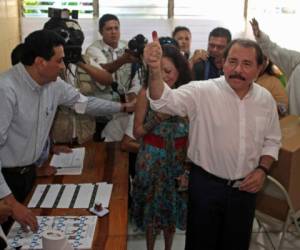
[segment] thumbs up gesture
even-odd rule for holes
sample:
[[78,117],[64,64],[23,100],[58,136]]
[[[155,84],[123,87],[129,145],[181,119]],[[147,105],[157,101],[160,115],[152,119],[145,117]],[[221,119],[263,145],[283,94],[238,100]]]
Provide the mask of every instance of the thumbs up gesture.
[[145,46],[143,57],[145,62],[149,67],[151,69],[160,69],[160,65],[162,56],[162,49],[158,39],[158,36],[156,31],[153,31],[152,34],[152,39],[153,41],[149,43]]

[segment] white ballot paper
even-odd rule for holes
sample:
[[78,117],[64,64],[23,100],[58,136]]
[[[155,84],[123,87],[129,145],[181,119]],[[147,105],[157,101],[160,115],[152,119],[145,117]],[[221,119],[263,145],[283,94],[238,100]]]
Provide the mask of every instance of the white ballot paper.
[[93,207],[95,203],[101,203],[104,208],[108,208],[112,192],[113,185],[105,182],[98,183],[91,183],[69,184],[41,184],[37,186],[31,199],[27,207],[34,208],[89,208]]
[[82,172],[85,153],[85,148],[83,147],[79,147],[81,148],[73,148],[71,153],[61,153],[57,155],[53,155],[52,160],[51,158],[50,166],[56,167],[57,171],[56,175],[80,175]]

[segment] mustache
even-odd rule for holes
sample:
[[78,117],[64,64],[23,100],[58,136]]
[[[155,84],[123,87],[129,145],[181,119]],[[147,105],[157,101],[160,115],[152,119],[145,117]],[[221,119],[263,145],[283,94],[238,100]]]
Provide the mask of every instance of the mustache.
[[246,80],[242,75],[238,74],[233,74],[228,77],[231,79],[239,79],[245,81]]

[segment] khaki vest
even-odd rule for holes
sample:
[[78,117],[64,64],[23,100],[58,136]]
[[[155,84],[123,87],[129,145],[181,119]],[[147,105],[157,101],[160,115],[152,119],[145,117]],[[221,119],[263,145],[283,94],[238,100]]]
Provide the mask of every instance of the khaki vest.
[[[95,118],[91,116],[83,114],[78,114],[71,109],[67,107],[59,106],[57,110],[55,118],[52,127],[51,135],[55,143],[69,143],[72,141],[74,128],[74,121],[76,129],[75,137],[77,137],[79,144],[86,142],[92,139],[95,132]],[[76,67],[76,74],[75,87],[79,89],[80,93],[87,96],[91,95],[97,88],[93,82],[91,78],[86,72]]]

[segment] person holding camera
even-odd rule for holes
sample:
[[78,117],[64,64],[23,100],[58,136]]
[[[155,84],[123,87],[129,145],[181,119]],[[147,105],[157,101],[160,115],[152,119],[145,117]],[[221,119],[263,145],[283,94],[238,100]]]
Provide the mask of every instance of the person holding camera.
[[[193,72],[195,80],[205,80],[219,77],[224,74],[222,69],[223,65],[223,53],[226,47],[231,41],[231,34],[229,30],[225,28],[221,27],[217,27],[212,30],[209,34],[208,41],[208,46],[207,51],[203,50],[196,50],[193,56],[199,58],[203,58],[193,63]],[[193,61],[193,58],[190,60]]]
[[1,166],[0,181],[0,198],[5,200],[8,205],[12,208],[12,217],[20,223],[25,229],[29,227],[33,231],[37,230],[37,221],[33,213],[26,207],[22,203],[31,190],[34,183],[36,174],[35,163],[40,156],[49,134],[58,105],[64,105],[72,108],[79,113],[86,113],[92,115],[101,115],[124,111],[132,112],[133,108],[133,103],[125,104],[104,100],[93,97],[87,97],[82,95],[73,87],[62,80],[58,77],[61,71],[65,70],[64,57],[64,39],[53,31],[47,30],[38,30],[28,35],[22,45],[22,50],[20,62],[7,71],[0,75],[0,162]]
[[[140,82],[131,78],[131,63],[135,62],[137,59],[127,48],[127,42],[120,39],[120,23],[117,16],[110,14],[104,14],[99,20],[99,32],[102,37],[103,38],[94,42],[86,49],[86,55],[97,64],[112,74],[113,78],[113,84],[103,84],[100,82],[92,82],[92,85],[95,86],[94,91],[91,95],[109,100],[120,100],[120,98],[130,100],[134,99],[140,88]],[[96,118],[96,131],[95,138],[97,141],[102,139],[101,133],[103,129],[110,120],[117,117],[107,116],[102,116]]]

